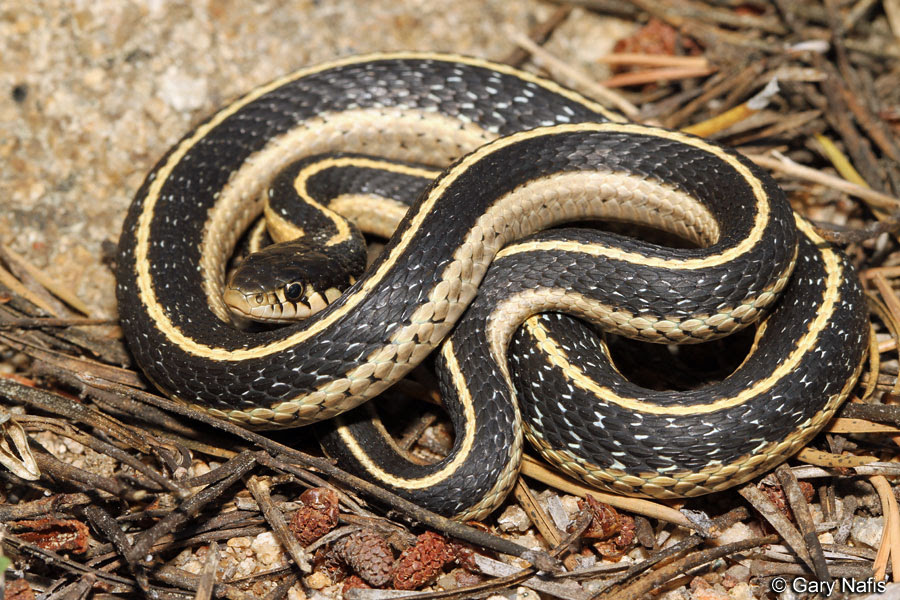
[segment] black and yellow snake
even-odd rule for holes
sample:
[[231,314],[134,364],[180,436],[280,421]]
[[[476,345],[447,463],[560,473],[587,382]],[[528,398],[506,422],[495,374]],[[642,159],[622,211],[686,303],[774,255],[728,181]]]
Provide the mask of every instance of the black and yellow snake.
[[[348,58],[300,71],[256,89],[220,110],[175,145],[147,176],[125,220],[118,259],[118,296],[122,325],[136,360],[149,378],[171,397],[254,428],[297,427],[339,415],[385,391],[437,348],[444,400],[457,434],[450,456],[432,466],[409,463],[377,423],[359,417],[337,422],[323,440],[342,465],[433,510],[466,517],[482,516],[502,500],[516,475],[524,436],[564,471],[607,489],[658,497],[691,496],[732,486],[786,459],[822,427],[854,386],[865,354],[868,329],[860,285],[846,259],[793,213],[772,178],[732,151],[688,135],[629,123],[592,101],[546,80],[508,67],[479,60],[434,54],[405,53]],[[294,312],[326,307],[302,322],[256,332],[238,330],[223,299],[227,262],[239,238],[262,210],[273,175],[304,157],[334,152],[361,153],[443,169],[409,210],[378,260],[338,297],[339,282],[319,291],[290,277],[270,294],[295,303]],[[773,305],[744,363],[724,381],[686,392],[655,392],[629,383],[604,357],[605,345],[580,321],[534,315],[548,311],[572,314],[614,332],[649,341],[680,344],[725,334],[752,322]],[[597,218],[640,223],[685,237],[699,248],[675,249],[598,231],[546,228]],[[243,296],[231,291],[230,305],[264,305],[264,291]],[[302,193],[316,174],[299,167],[289,180]],[[339,169],[339,156],[312,162],[312,169]],[[336,225],[322,240],[333,245],[349,235]],[[323,204],[326,225],[339,223]]]

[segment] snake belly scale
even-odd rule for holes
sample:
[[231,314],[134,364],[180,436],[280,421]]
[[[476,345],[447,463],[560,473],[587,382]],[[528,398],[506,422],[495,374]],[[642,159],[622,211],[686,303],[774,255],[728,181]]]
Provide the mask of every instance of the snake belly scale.
[[[173,147],[149,174],[125,219],[118,260],[118,298],[123,329],[140,368],[168,396],[255,428],[295,427],[335,417],[373,398],[407,373],[445,340],[468,306],[466,317],[438,352],[444,399],[458,435],[449,457],[429,467],[405,461],[382,428],[365,418],[352,417],[334,423],[323,444],[343,465],[440,513],[480,517],[497,505],[515,480],[524,432],[542,454],[570,473],[612,490],[661,497],[693,495],[732,486],[777,463],[810,438],[850,392],[863,361],[867,329],[859,285],[845,259],[794,216],[774,182],[741,156],[695,137],[628,123],[593,102],[546,80],[500,65],[463,57],[408,53],[349,58],[296,73],[250,92],[208,119]],[[304,322],[252,333],[234,328],[223,299],[226,265],[239,237],[263,210],[264,191],[274,174],[299,158],[337,151],[363,153],[445,169],[412,205],[379,259],[339,298]],[[590,342],[582,327],[534,314],[563,311],[626,335],[657,342],[693,342],[724,334],[757,320],[783,294],[783,300],[759,329],[754,350],[737,372],[722,383],[685,394],[648,394],[590,356],[604,355],[603,342]],[[544,229],[569,222],[606,218],[644,223],[681,235],[702,247],[681,251],[596,231]],[[667,431],[674,432],[671,452],[661,448]],[[507,347],[515,335],[512,369],[507,366]]]

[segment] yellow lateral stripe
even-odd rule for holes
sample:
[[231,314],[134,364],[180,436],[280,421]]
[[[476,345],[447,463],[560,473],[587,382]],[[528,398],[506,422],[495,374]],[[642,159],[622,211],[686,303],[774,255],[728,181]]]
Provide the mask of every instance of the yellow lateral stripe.
[[[838,296],[838,290],[843,274],[836,252],[829,248],[821,248],[827,275],[823,301],[807,332],[802,336],[788,357],[778,365],[769,376],[734,396],[704,404],[684,406],[662,406],[648,402],[620,396],[609,388],[600,385],[588,376],[577,366],[570,363],[546,329],[529,322],[529,333],[538,341],[551,364],[565,372],[567,377],[578,387],[597,396],[600,400],[632,411],[661,415],[683,416],[711,413],[741,405],[753,396],[760,394],[790,375],[818,340],[819,333],[826,327],[832,316]],[[814,241],[822,242],[808,223],[797,217],[797,227]]]
[[[430,192],[413,217],[409,227],[403,234],[391,254],[352,296],[337,310],[331,312],[314,326],[272,343],[251,348],[232,350],[207,345],[187,336],[172,324],[156,300],[152,285],[147,257],[149,242],[149,208],[145,207],[144,217],[148,217],[139,227],[136,257],[139,275],[138,284],[149,314],[168,338],[187,352],[215,360],[235,361],[263,357],[286,349],[308,339],[337,321],[363,300],[384,277],[402,255],[437,201],[449,186],[468,170],[472,164],[495,152],[513,144],[538,137],[566,133],[603,132],[631,133],[661,137],[694,146],[717,156],[741,174],[749,183],[759,201],[756,221],[748,238],[722,254],[722,260],[729,260],[754,245],[761,236],[770,212],[768,200],[761,183],[745,165],[719,147],[711,145],[701,139],[688,136],[677,132],[661,130],[633,124],[601,123],[578,123],[534,129],[498,139],[481,147],[467,156],[448,172]],[[183,150],[180,146],[171,156],[175,157]]]
[[462,430],[463,438],[459,451],[452,460],[439,470],[422,478],[404,478],[392,475],[380,468],[352,435],[346,426],[340,424],[337,431],[346,446],[356,459],[372,477],[379,481],[397,488],[410,489],[421,489],[430,487],[450,478],[468,457],[474,445],[476,416],[467,383],[464,379],[455,356],[452,341],[446,341],[440,350],[453,379],[453,384],[459,393],[459,400],[463,407],[465,422],[471,425]]
[[[341,168],[352,167],[378,169],[411,176],[431,179],[440,174],[439,170],[417,167],[395,163],[390,161],[360,157],[342,157],[338,158],[328,158],[315,162],[298,172],[294,182],[294,188],[301,200],[315,208],[332,221],[338,232],[327,241],[326,246],[332,246],[343,242],[350,238],[351,234],[346,219],[312,199],[307,190],[307,184],[310,178],[321,172],[331,168]],[[275,212],[269,209],[267,203],[266,216]]]

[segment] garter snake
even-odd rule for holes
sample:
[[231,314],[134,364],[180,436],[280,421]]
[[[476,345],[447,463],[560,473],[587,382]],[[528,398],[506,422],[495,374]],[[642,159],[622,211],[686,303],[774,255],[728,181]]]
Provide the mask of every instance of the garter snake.
[[[303,70],[258,88],[220,110],[175,145],[146,177],[125,220],[118,258],[118,297],[122,326],[136,360],[150,380],[171,397],[253,428],[295,427],[335,417],[381,393],[437,348],[445,403],[457,434],[450,456],[428,467],[406,461],[378,423],[354,416],[338,419],[322,441],[345,467],[441,513],[480,517],[497,505],[514,481],[524,434],[559,468],[604,488],[659,497],[690,496],[732,486],[787,458],[823,425],[851,390],[863,362],[867,328],[860,286],[844,256],[824,243],[790,208],[773,180],[736,153],[688,135],[632,124],[588,99],[536,76],[486,61],[445,55],[407,53],[349,58]],[[263,197],[273,175],[300,158],[330,152],[365,153],[444,169],[411,207],[378,260],[338,298],[303,322],[254,332],[236,330],[223,299],[226,265],[239,237],[263,210]],[[636,387],[599,359],[606,349],[579,324],[534,315],[547,310],[569,313],[619,333],[654,342],[693,342],[729,332],[752,322],[782,297],[757,333],[754,349],[737,371],[721,383],[682,393],[658,393]],[[650,224],[696,242],[701,248],[675,249],[591,230],[546,229],[563,223],[606,218]],[[507,346],[515,333],[514,352],[507,367]]]

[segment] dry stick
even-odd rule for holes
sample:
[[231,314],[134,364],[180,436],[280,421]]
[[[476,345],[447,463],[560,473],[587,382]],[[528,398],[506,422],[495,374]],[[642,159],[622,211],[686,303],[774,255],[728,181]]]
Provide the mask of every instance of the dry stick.
[[531,549],[451,520],[421,508],[411,502],[337,468],[329,461],[311,456],[274,441],[259,434],[172,401],[138,390],[133,390],[115,383],[85,378],[84,383],[96,388],[127,395],[164,409],[205,423],[255,444],[272,454],[287,457],[299,464],[316,469],[340,482],[394,507],[399,511],[425,525],[444,532],[451,536],[503,553],[521,557],[536,565],[542,571],[557,571],[560,565],[545,553]]
[[35,452],[34,457],[41,472],[60,481],[82,484],[82,490],[102,490],[114,496],[136,500],[142,500],[146,498],[146,492],[133,490],[124,485],[117,480],[75,467],[56,458],[52,455],[45,452]]
[[188,496],[190,492],[186,486],[170,479],[152,468],[134,456],[115,446],[78,430],[67,423],[59,423],[58,420],[39,417],[29,417],[25,416],[18,419],[20,423],[37,428],[43,427],[43,431],[50,431],[58,435],[75,441],[94,450],[100,454],[109,456],[135,470],[157,485],[156,491],[167,490],[183,498]]
[[830,161],[841,177],[855,184],[865,187],[870,187],[844,154],[830,138],[823,134],[817,133],[813,138],[815,142],[820,148],[822,154]]
[[716,74],[710,81],[720,80],[709,87],[705,92],[670,115],[663,121],[665,126],[669,128],[679,128],[683,122],[711,100],[746,81],[756,79],[761,75],[764,63],[757,61],[747,66],[737,73],[733,71],[727,73],[721,72]]
[[149,584],[146,574],[138,563],[128,558],[131,554],[132,545],[122,530],[119,524],[109,513],[99,506],[94,505],[86,508],[84,512],[94,527],[102,533],[111,542],[118,552],[126,561],[131,569],[140,588],[145,591],[149,589]]
[[27,502],[21,502],[17,504],[0,504],[0,523],[40,516],[52,516],[59,513],[72,515],[75,509],[81,506],[88,505],[96,501],[84,493],[74,493],[70,494],[59,494]]
[[[184,590],[191,590],[196,592],[200,584],[200,576],[188,572],[171,566],[165,566],[154,571],[153,575],[155,579]],[[217,597],[223,597],[233,600],[258,600],[259,596],[256,594],[244,592],[229,583],[214,583],[213,590]]]
[[652,590],[661,586],[671,579],[681,575],[692,569],[726,556],[768,544],[776,543],[778,539],[777,534],[764,537],[751,539],[724,545],[696,552],[663,567],[646,575],[623,589],[611,589],[596,596],[591,600],[641,600],[647,597]]
[[818,450],[813,448],[805,447],[794,457],[802,462],[816,466],[831,468],[846,468],[870,464],[878,461],[877,457],[869,456],[864,456],[836,454]]
[[845,180],[799,164],[777,152],[772,152],[776,158],[762,155],[750,155],[749,158],[755,163],[766,168],[779,171],[798,178],[825,185],[859,198],[863,200],[871,206],[893,211],[900,209],[900,200],[887,194],[853,184]]
[[143,387],[143,383],[139,376],[133,371],[87,358],[75,357],[63,352],[46,348],[45,346],[34,343],[34,337],[30,335],[26,337],[7,334],[0,334],[0,338],[7,345],[26,354],[39,361],[62,370],[81,372],[86,371],[108,380],[116,381],[134,387]]
[[[804,565],[781,562],[776,562],[753,559],[750,563],[750,572],[753,577],[762,578],[783,575],[809,576],[809,571]],[[863,580],[872,576],[872,568],[868,565],[857,565],[838,564],[830,566],[833,576],[845,579],[853,578]]]
[[37,317],[35,318],[23,318],[9,321],[4,323],[0,323],[0,330],[7,329],[17,329],[69,327],[80,326],[114,326],[118,324],[118,319],[90,318],[45,318]]
[[745,498],[773,527],[803,562],[814,572],[816,571],[803,539],[799,532],[769,498],[762,493],[756,486],[751,484],[743,487],[739,490],[739,494]]
[[510,40],[526,51],[530,53],[535,63],[556,75],[568,80],[599,100],[611,104],[631,119],[636,119],[640,113],[639,109],[619,94],[597,83],[590,77],[557,58],[516,30],[508,27],[506,33]]
[[900,149],[893,139],[885,134],[891,129],[879,116],[873,113],[847,88],[842,86],[840,90],[844,100],[859,124],[887,157],[896,162],[900,162]]
[[[134,588],[134,582],[130,579],[102,571],[71,560],[55,552],[25,541],[7,532],[2,539],[2,547],[15,552],[27,554],[41,560],[47,564],[59,567],[66,571],[83,577],[90,574],[94,575],[102,582],[116,589],[130,590]],[[6,554],[10,554],[9,550]]]
[[712,66],[705,67],[668,67],[617,74],[599,83],[607,88],[614,88],[645,84],[663,81],[687,79],[709,75],[716,72],[717,68]]
[[51,314],[57,317],[67,317],[73,314],[69,309],[52,294],[48,290],[44,282],[39,281],[36,275],[41,272],[29,264],[27,268],[23,258],[0,243],[0,259],[5,263],[9,270],[23,285],[29,289],[34,296],[40,298],[47,306],[51,307]]
[[711,65],[706,57],[700,56],[663,55],[653,54],[631,53],[621,53],[615,52],[598,57],[594,59],[597,63],[633,66],[668,67],[707,68]]
[[831,580],[823,550],[819,541],[809,506],[800,489],[798,481],[789,467],[783,464],[776,469],[775,473],[780,483],[801,532],[814,568],[814,572],[820,581],[827,581]]
[[[555,30],[564,22],[571,12],[573,7],[567,3],[557,7],[548,19],[539,24],[530,31],[528,36],[535,44],[540,45],[544,44],[550,37]],[[501,62],[517,67],[521,65],[528,60],[530,53],[521,47],[515,47]]]
[[572,481],[547,468],[536,460],[526,455],[523,458],[521,470],[522,474],[563,491],[583,497],[588,493],[596,499],[617,508],[637,513],[649,517],[668,522],[687,528],[695,530],[699,529],[697,525],[693,523],[682,513],[664,505],[647,500],[619,496],[598,491]]
[[[900,340],[900,323],[895,313],[890,310],[882,300],[871,291],[866,291],[866,296],[871,314],[872,313],[880,319],[891,335],[894,340]],[[894,377],[892,382],[888,381],[886,383],[891,386],[890,392],[896,394],[900,389],[900,377]],[[878,373],[879,384],[881,384],[882,375]],[[891,289],[889,285],[887,289]]]
[[878,189],[882,187],[877,165],[877,160],[867,141],[860,136],[859,132],[851,119],[851,114],[843,99],[842,86],[836,74],[824,65],[816,65],[822,67],[830,74],[821,84],[821,88],[826,97],[830,110],[826,111],[825,118],[840,136],[855,166],[861,173],[869,185],[873,188]]
[[736,147],[752,143],[758,140],[763,140],[777,136],[787,132],[791,135],[805,135],[803,127],[815,121],[821,117],[822,112],[814,108],[813,110],[797,112],[783,118],[778,122],[772,125],[756,131],[742,135],[729,135],[728,144]]
[[0,265],[0,286],[5,286],[13,295],[25,300],[33,306],[39,309],[48,315],[58,316],[53,307],[25,286],[10,272]]
[[831,420],[823,431],[830,433],[847,434],[882,433],[895,434],[900,434],[900,428],[890,425],[870,422],[862,419],[838,417]]
[[[898,512],[898,504],[891,487],[886,478],[880,475],[871,476],[870,481],[875,488],[881,500],[885,519],[884,531],[881,545],[877,556],[882,556],[882,549],[890,552],[891,567],[895,577],[900,573],[900,512]],[[883,569],[876,568],[876,572],[880,572],[882,577],[875,577],[884,581]],[[876,563],[880,562],[876,556]],[[885,564],[887,560],[885,556],[884,560]]]
[[852,402],[844,405],[838,414],[839,417],[862,419],[875,422],[887,423],[900,426],[900,405],[870,404],[864,403]]
[[[652,554],[649,558],[628,568],[625,572],[617,576],[606,585],[601,591],[605,591],[615,585],[619,585],[659,563],[683,553],[703,543],[708,538],[695,533],[677,543]],[[730,511],[713,519],[710,529],[717,535],[734,524],[747,518],[749,512],[742,505]]]
[[216,573],[219,562],[219,550],[217,542],[212,542],[210,546],[199,577],[195,596],[195,600],[210,600],[216,583]]
[[310,557],[289,530],[283,514],[272,502],[267,484],[258,477],[254,475],[247,480],[247,486],[260,508],[266,520],[272,528],[277,539],[288,552],[301,571],[305,573],[311,573],[312,569],[310,562]]
[[513,491],[514,495],[520,506],[547,542],[552,546],[557,546],[561,540],[561,533],[540,506],[532,493],[527,487],[520,476],[516,483]]
[[80,313],[89,316],[91,312],[88,306],[68,289],[60,285],[52,278],[46,275],[43,271],[32,265],[23,257],[15,252],[7,246],[0,246],[0,256],[10,265],[14,262],[32,277],[37,283]]
[[73,402],[71,398],[52,392],[27,386],[17,381],[0,376],[0,397],[22,402],[39,409],[68,418],[72,421],[82,423],[101,430],[116,439],[120,440],[144,453],[148,453],[150,449],[149,445],[131,432],[121,423],[85,405]]
[[825,468],[814,466],[799,466],[793,468],[794,473],[798,479],[808,479],[826,477],[830,478],[839,477],[877,475],[883,475],[887,477],[891,477],[900,475],[900,464],[892,462],[871,462],[859,466],[841,467],[837,470],[829,470]]
[[130,561],[138,561],[147,555],[150,549],[159,538],[175,529],[196,515],[207,504],[217,498],[230,486],[253,468],[256,463],[253,453],[245,451],[229,462],[233,465],[233,472],[230,476],[218,483],[202,490],[182,503],[168,515],[140,534],[135,538],[131,552],[125,557]]
[[270,468],[288,473],[296,477],[311,487],[329,487],[337,494],[341,503],[353,513],[362,517],[371,518],[382,518],[360,506],[359,502],[347,492],[339,487],[334,486],[319,477],[314,473],[306,469],[293,464],[282,461],[275,457],[269,454],[264,454],[257,459],[261,464]]
[[[869,346],[868,344],[869,362],[868,379],[865,383],[865,387],[862,395],[860,399],[860,403],[869,403],[873,397],[877,384],[877,376],[880,372],[881,368],[881,355],[882,350],[880,349],[872,320],[870,318],[869,327]],[[896,339],[892,337],[890,341],[894,342],[892,349],[896,348]],[[854,396],[854,403],[856,399]]]
[[703,137],[707,137],[720,132],[762,111],[768,104],[770,98],[778,92],[778,83],[772,80],[762,90],[746,101],[739,105],[718,114],[704,121],[682,128],[682,131]]

